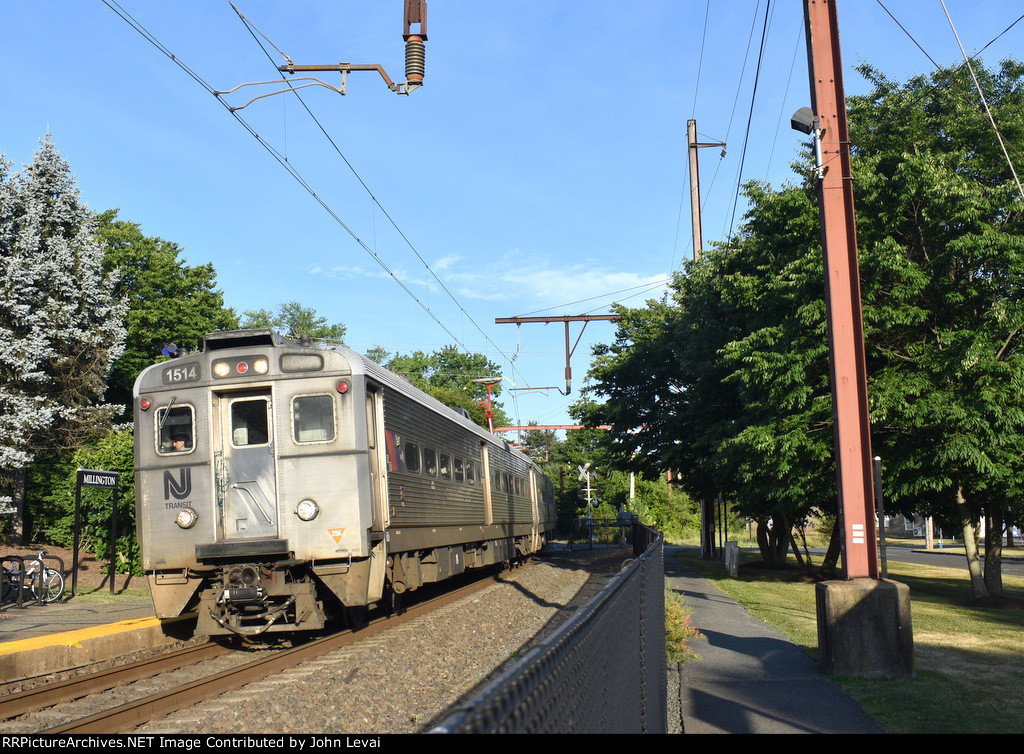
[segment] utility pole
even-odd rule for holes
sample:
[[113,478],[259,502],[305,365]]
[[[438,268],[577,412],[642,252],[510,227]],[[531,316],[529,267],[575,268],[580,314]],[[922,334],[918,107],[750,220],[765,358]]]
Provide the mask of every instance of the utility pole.
[[[494,323],[513,323],[519,325],[525,323],[542,323],[563,322],[565,326],[565,372],[566,386],[564,395],[568,395],[571,390],[571,372],[570,359],[579,343],[587,324],[591,321],[615,321],[620,319],[619,315],[577,315],[573,316],[533,317],[520,317],[496,318]],[[584,324],[576,343],[570,348],[569,322],[583,322]]]
[[825,287],[832,386],[839,508],[843,524],[843,572],[845,578],[878,577],[876,533],[870,429],[851,160],[835,4],[832,0],[805,0],[812,112],[819,118],[821,161],[818,185],[820,223],[826,275]]
[[703,252],[699,178],[697,149],[709,147],[721,147],[724,155],[726,143],[697,143],[696,124],[695,119],[689,119],[687,123],[690,186],[692,228],[693,236],[693,252],[694,260],[698,260]]
[[825,274],[825,294],[833,406],[839,514],[842,525],[843,580],[820,582],[815,587],[820,662],[827,672],[840,675],[913,675],[914,664],[909,591],[906,585],[878,578],[877,531],[873,490],[874,473],[871,442],[851,162],[837,16],[835,0],[804,0],[812,121],[818,160],[818,195]]
[[[697,143],[696,122],[693,118],[687,121],[692,228],[693,236],[693,257],[695,261],[699,260],[702,253],[702,228],[697,150],[700,148],[713,146],[725,148],[725,143],[705,144]],[[701,559],[712,559],[716,556],[715,539],[715,517],[713,502],[703,497],[700,501],[701,523]]]

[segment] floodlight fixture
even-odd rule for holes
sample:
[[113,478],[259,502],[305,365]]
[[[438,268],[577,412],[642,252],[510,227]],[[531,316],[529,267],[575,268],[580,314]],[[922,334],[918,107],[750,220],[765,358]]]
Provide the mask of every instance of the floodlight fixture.
[[791,126],[793,129],[809,135],[818,130],[820,122],[818,118],[814,115],[809,107],[802,107],[794,113],[791,119]]
[[791,119],[791,128],[813,137],[816,165],[816,174],[819,179],[824,177],[825,169],[823,165],[821,147],[821,137],[822,133],[819,116],[815,115],[809,107],[802,107],[794,113]]

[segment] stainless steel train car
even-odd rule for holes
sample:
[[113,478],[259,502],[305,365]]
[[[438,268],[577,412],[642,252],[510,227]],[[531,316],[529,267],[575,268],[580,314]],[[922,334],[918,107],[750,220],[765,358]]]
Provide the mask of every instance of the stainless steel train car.
[[158,618],[198,611],[197,634],[218,635],[317,630],[336,617],[358,620],[368,604],[394,608],[401,594],[476,567],[515,561],[541,549],[555,525],[553,484],[528,457],[392,373],[349,349],[293,341],[267,329],[207,334],[201,351],[150,366],[141,373],[134,386],[136,523],[143,561]]

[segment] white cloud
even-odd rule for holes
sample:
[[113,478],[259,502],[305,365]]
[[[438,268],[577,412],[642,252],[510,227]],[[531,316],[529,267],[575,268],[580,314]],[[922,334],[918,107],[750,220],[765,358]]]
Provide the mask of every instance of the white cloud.
[[[491,301],[514,302],[516,311],[527,312],[579,304],[579,312],[592,311],[621,301],[635,306],[648,299],[660,297],[669,276],[663,272],[646,274],[618,269],[596,263],[573,262],[560,266],[554,261],[536,256],[527,257],[515,250],[483,263],[455,254],[446,255],[431,263],[431,269],[422,268],[413,272],[404,267],[391,268],[394,276],[411,289],[440,292],[439,280],[454,298],[470,303]],[[356,265],[317,266],[309,269],[310,275],[333,280],[392,279],[385,269]]]
[[528,308],[552,307],[587,302],[587,309],[605,305],[640,294],[640,300],[659,296],[668,275],[662,272],[651,274],[617,270],[597,264],[575,263],[559,266],[550,260],[510,252],[497,261],[472,269],[464,268],[458,273],[449,274],[447,278],[458,285],[460,294],[469,298],[493,300],[514,298]]

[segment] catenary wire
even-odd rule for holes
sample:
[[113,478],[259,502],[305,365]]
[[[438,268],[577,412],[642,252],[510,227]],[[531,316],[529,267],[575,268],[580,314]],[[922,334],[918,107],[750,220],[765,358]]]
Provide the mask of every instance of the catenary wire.
[[739,194],[742,184],[742,174],[746,156],[747,147],[749,142],[750,132],[762,61],[763,61],[764,49],[770,13],[771,4],[770,0],[766,5],[765,16],[753,86],[747,124],[740,161],[731,220],[727,238],[731,242],[734,224],[739,198]]
[[[236,120],[310,195],[352,238],[363,250],[367,252],[419,307],[466,352],[471,351],[398,276],[376,252],[368,246],[328,204],[281,153],[258,134],[248,122],[223,101],[213,87],[161,42],[127,11],[114,0],[102,0],[102,2],[158,50],[173,62],[198,84],[215,98]],[[490,341],[492,346],[506,359],[510,358]],[[515,373],[514,362],[512,366]]]
[[[297,99],[366,192],[373,202],[381,211],[430,274],[463,313],[500,354],[508,358],[493,342],[440,279],[415,247],[390,214],[381,204],[377,198],[352,164],[340,149],[335,141],[299,94],[293,90]],[[287,60],[291,59],[278,48],[243,15],[232,2],[232,6],[255,39],[257,32]],[[268,59],[274,61],[257,38],[257,42]],[[281,73],[282,80],[290,85],[290,81]]]
[[[383,206],[335,141],[298,92],[293,89],[292,91],[304,109],[365,191],[375,205],[384,215],[392,226],[431,276],[441,287],[458,308],[496,350],[508,361],[509,358],[493,341],[468,312],[430,266],[384,206]],[[257,36],[261,36],[280,54],[287,60],[291,59],[262,32],[254,26],[251,22],[233,3],[229,3],[251,34],[267,58],[273,63],[273,59]],[[285,75],[279,72],[282,79],[291,89],[291,83]]]
[[457,342],[462,343],[405,284],[390,268],[330,207],[305,180],[289,161],[285,159],[281,153],[268,143],[236,112],[232,112],[230,107],[217,96],[218,92],[160,42],[114,0],[101,0],[111,9],[212,95],[261,146],[305,189],[358,244],[378,262],[381,266],[428,315]]

